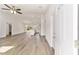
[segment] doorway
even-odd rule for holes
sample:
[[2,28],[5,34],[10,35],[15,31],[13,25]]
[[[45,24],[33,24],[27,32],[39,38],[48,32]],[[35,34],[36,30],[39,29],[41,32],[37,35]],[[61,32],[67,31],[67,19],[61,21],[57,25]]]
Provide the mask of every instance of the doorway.
[[11,36],[12,34],[12,24],[7,24],[6,29],[6,36]]

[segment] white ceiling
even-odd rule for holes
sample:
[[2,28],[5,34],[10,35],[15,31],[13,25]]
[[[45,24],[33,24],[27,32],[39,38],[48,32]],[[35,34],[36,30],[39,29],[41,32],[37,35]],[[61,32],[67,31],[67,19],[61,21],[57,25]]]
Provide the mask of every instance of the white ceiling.
[[[17,8],[21,8],[21,11],[24,15],[29,14],[41,14],[45,13],[45,12],[48,7],[48,5],[46,4],[9,4],[9,6],[13,6],[12,5],[16,7]],[[7,8],[7,7],[1,4],[0,6],[0,10],[2,8]],[[3,11],[6,13],[8,11]]]
[[15,5],[17,8],[21,8],[23,13],[45,13],[46,9],[47,9],[48,5],[42,4],[17,4]]
[[0,4],[0,12],[2,12],[3,15],[8,15],[10,17],[18,18],[23,20],[24,19],[29,19],[27,20],[35,19],[32,21],[36,20],[34,21],[40,21],[38,19],[40,16],[40,14],[44,14],[48,8],[49,5],[47,4],[7,4],[10,6],[15,6],[16,8],[20,8],[22,13],[24,14],[19,15],[21,14],[14,15],[16,14],[11,14],[10,11],[2,10],[1,8],[7,8],[4,4]]

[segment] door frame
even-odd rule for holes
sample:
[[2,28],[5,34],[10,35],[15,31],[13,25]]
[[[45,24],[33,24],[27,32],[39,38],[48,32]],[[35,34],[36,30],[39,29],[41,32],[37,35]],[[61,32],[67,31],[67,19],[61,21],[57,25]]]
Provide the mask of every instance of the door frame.
[[8,27],[8,35],[9,33],[10,28],[9,30],[10,27],[8,26],[11,25],[11,36],[12,34],[12,24],[10,23],[6,23],[6,37],[7,35],[7,25]]
[[78,33],[79,35],[78,27],[79,29],[78,24],[79,24],[78,17],[78,6],[79,5],[75,4],[73,6],[73,47],[74,53],[73,51],[74,55],[78,55],[78,49],[79,48],[75,47],[76,42],[74,41],[78,40],[79,40],[79,39],[78,35],[79,37]]

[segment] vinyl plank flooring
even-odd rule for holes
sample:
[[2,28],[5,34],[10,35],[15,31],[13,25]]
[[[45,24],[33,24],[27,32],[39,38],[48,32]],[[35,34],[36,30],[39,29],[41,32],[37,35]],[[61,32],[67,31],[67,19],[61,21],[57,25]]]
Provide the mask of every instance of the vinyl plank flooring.
[[15,46],[13,48],[3,53],[0,53],[2,55],[50,55],[52,54],[50,53],[55,51],[51,51],[50,47],[49,46],[45,40],[45,38],[41,36],[40,38],[35,36],[32,36],[30,37],[24,33],[19,35],[3,38],[4,39],[0,39],[0,47],[5,46]]

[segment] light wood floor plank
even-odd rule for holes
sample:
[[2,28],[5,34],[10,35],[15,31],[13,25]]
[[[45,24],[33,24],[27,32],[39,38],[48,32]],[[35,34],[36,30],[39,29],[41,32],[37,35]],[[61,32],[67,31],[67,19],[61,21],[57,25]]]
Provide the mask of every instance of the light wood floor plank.
[[32,36],[30,37],[24,33],[22,34],[10,37],[5,37],[7,38],[0,39],[0,47],[5,46],[15,46],[13,48],[4,53],[0,53],[2,55],[51,55],[51,51],[54,55],[53,51],[54,52],[53,50],[52,52],[49,46],[45,40],[45,38],[41,36],[40,38],[35,36]]

